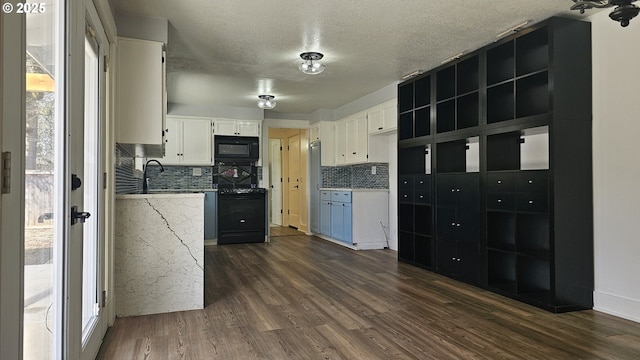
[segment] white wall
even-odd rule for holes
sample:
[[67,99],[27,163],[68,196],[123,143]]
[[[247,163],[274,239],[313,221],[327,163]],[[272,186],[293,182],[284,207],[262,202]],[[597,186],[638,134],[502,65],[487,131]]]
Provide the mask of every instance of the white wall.
[[592,23],[593,53],[593,137],[595,276],[594,309],[640,322],[640,233],[638,229],[640,217],[640,162],[636,143],[640,137],[640,103],[637,99],[640,89],[640,73],[637,68],[640,55],[640,19],[636,17],[626,29],[608,18],[609,8],[590,17]]

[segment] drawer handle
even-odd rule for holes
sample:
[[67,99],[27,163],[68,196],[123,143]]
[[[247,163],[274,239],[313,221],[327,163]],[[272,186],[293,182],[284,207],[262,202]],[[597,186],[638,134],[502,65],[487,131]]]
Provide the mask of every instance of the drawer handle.
[[529,204],[533,204],[535,202],[533,200],[529,200],[528,202]]
[[497,202],[500,203],[503,201],[500,199],[498,199]]

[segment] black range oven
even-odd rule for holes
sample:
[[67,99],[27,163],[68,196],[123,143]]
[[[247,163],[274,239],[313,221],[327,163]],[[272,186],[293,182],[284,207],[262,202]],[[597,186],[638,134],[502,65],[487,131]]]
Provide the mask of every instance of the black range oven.
[[266,238],[266,190],[262,188],[218,188],[218,245],[231,244],[264,242]]
[[266,189],[257,187],[257,170],[253,163],[234,161],[232,162],[217,162],[214,166],[213,186],[218,189],[217,218],[218,230],[217,237],[219,245],[230,244],[262,242],[266,241],[267,227]]

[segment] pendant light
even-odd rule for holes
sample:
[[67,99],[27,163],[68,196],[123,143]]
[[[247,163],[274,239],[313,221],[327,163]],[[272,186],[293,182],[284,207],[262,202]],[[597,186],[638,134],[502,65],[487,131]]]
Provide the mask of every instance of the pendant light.
[[632,3],[637,0],[572,0],[575,4],[569,9],[574,10],[579,10],[581,14],[584,14],[585,10],[593,8],[606,8],[615,6],[615,9],[611,12],[609,16],[612,20],[620,22],[621,26],[625,27],[629,25],[630,21],[640,13],[640,8]]
[[257,104],[260,109],[271,109],[275,108],[276,104],[276,102],[273,95],[259,95],[258,97],[259,99]]
[[299,55],[305,61],[299,65],[299,68],[303,73],[311,75],[319,74],[323,72],[326,66],[318,61],[323,58],[324,54],[317,52],[305,52]]

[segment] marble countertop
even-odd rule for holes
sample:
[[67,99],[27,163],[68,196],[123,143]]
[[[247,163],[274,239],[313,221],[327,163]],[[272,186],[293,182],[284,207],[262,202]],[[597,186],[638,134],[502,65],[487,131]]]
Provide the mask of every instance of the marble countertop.
[[204,192],[186,192],[174,193],[164,192],[162,193],[138,194],[126,194],[116,195],[115,199],[150,199],[173,198],[204,198]]

